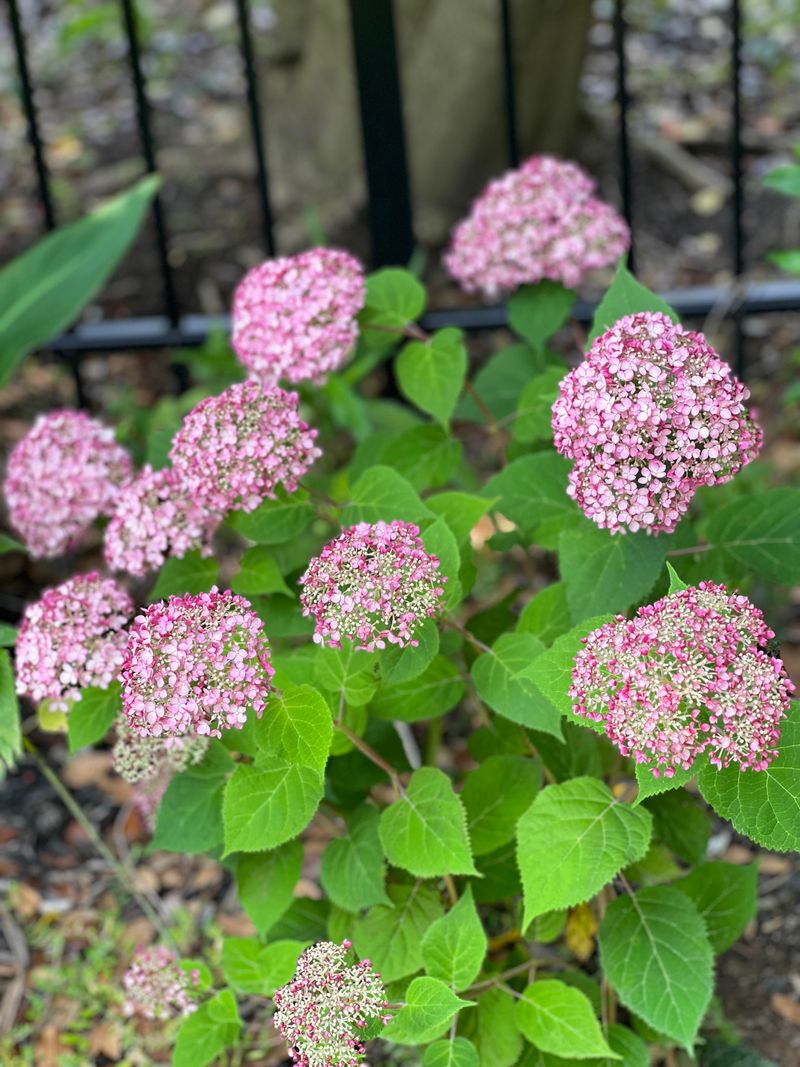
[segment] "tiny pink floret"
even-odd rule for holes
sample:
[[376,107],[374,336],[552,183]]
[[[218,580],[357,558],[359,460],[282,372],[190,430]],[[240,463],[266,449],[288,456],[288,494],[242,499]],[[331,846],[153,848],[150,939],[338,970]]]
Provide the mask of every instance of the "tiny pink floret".
[[38,417],[31,430],[15,446],[8,458],[4,487],[11,525],[21,536],[34,559],[56,556],[80,544],[85,538],[97,518],[111,514],[119,489],[131,477],[131,461],[126,451],[114,440],[114,431],[83,412],[60,410]]
[[243,364],[264,386],[286,381],[293,384],[309,381],[319,384],[343,364],[356,344],[358,333],[356,317],[364,305],[366,289],[363,269],[358,260],[341,250],[316,248],[298,255],[269,260],[247,273],[235,292],[232,313],[232,346]]
[[450,273],[467,292],[481,291],[491,297],[548,279],[573,288],[593,269],[613,265],[627,249],[630,242],[627,224],[614,209],[594,195],[595,181],[576,164],[545,155],[536,155],[489,183],[474,202],[468,216],[456,226],[443,261]]
[[687,511],[698,488],[728,481],[760,452],[762,433],[745,408],[749,393],[700,333],[687,331],[659,312],[644,312],[623,318],[595,340],[583,362],[560,382],[560,395],[551,409],[555,449],[575,462],[569,477],[568,491],[591,521],[614,532],[645,530],[650,533],[672,532]]
[[80,689],[91,686],[106,688],[116,678],[121,665],[127,636],[123,629],[133,613],[133,604],[127,593],[112,580],[92,572],[70,579],[57,587],[46,590],[40,600],[26,607],[20,627],[15,648],[17,692],[38,703],[44,700],[53,701],[53,710],[67,711],[73,702],[80,699]]
[[137,1016],[149,1019],[167,1019],[172,1017],[189,1015],[198,1008],[192,990],[199,978],[197,971],[187,972],[182,969],[178,960],[172,952],[163,946],[137,949],[128,969],[123,976],[123,986],[126,996],[124,1010],[126,1016]]
[[304,616],[313,616],[316,622],[314,640],[338,648],[344,638],[353,642],[356,648],[371,651],[384,648],[387,643],[400,647],[419,644],[414,635],[421,622],[438,614],[446,580],[439,570],[439,560],[427,552],[416,525],[396,520],[390,523],[360,524],[348,528],[324,547],[319,557],[313,558],[300,581],[302,590],[300,598]]
[[759,610],[745,597],[707,581],[640,608],[630,621],[621,616],[589,634],[575,660],[570,691],[574,714],[599,723],[622,754],[650,767],[654,776],[672,777],[679,769],[688,770],[699,756],[706,754],[719,769],[737,765],[741,771],[763,771],[777,755],[781,720],[786,716],[794,688],[781,663],[769,650],[774,635]]
[[210,592],[176,597],[150,605],[131,626],[121,671],[123,711],[133,732],[149,737],[193,735],[220,737],[222,729],[242,729],[250,712],[261,717],[272,689],[270,681],[274,674],[262,620],[252,611],[250,603],[242,597],[213,588]]

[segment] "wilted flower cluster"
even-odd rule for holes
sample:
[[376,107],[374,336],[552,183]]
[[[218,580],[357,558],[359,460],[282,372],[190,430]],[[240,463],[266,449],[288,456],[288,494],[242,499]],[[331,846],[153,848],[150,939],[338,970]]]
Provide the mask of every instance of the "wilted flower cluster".
[[124,1013],[129,1016],[139,1016],[150,1019],[164,1019],[179,1015],[189,1015],[198,1008],[191,991],[199,977],[197,971],[185,972],[172,952],[163,946],[138,949],[123,977],[123,984],[126,996]]
[[384,987],[379,975],[373,971],[369,960],[348,964],[346,955],[352,944],[346,940],[340,945],[325,941],[315,944],[300,955],[294,979],[274,994],[276,1009],[273,1019],[279,1032],[287,1042],[292,1060],[301,1067],[356,1067],[364,1056],[363,1032],[372,1020],[389,1021]]
[[729,594],[725,587],[706,582],[671,594],[639,610],[631,621],[621,616],[589,634],[575,661],[570,692],[575,714],[602,723],[608,736],[624,755],[652,766],[654,776],[672,777],[678,768],[689,769],[697,757],[706,752],[712,764],[722,768],[735,764],[742,770],[762,771],[776,757],[780,720],[786,716],[793,687],[780,661],[767,650],[773,635],[759,610],[740,594]]
[[357,643],[356,648],[369,650],[382,649],[387,642],[401,647],[418,644],[413,635],[420,622],[436,616],[446,579],[439,571],[439,560],[426,552],[417,526],[397,520],[390,523],[362,523],[348,528],[324,547],[319,557],[313,558],[300,581],[303,589],[300,597],[304,616],[312,615],[316,621],[314,641],[340,648],[343,637]]
[[763,435],[744,407],[749,394],[701,334],[685,330],[661,313],[645,312],[623,318],[595,340],[583,363],[564,378],[551,416],[556,450],[575,461],[569,480],[569,492],[590,519],[610,531],[646,529],[650,533],[671,532],[687,510],[697,488],[727,481],[758,454]]
[[298,394],[275,387],[262,388],[255,380],[231,386],[218,396],[205,399],[187,415],[173,442],[170,456],[187,496],[201,502],[210,511],[224,513],[233,508],[252,511],[266,498],[274,498],[276,487],[281,483],[288,492],[296,490],[298,481],[321,453],[314,445],[316,430],[311,429],[298,417]]
[[26,607],[16,642],[16,691],[38,703],[44,700],[55,701],[54,710],[68,711],[70,703],[80,698],[80,689],[89,686],[107,687],[116,677],[122,663],[126,637],[123,630],[134,609],[128,594],[112,580],[93,572],[71,578],[57,587],[46,590],[40,600]]
[[218,738],[222,729],[243,727],[250,709],[260,718],[271,690],[270,680],[274,673],[262,622],[245,598],[213,588],[211,592],[175,597],[151,605],[135,619],[130,631],[121,672],[123,710],[133,732],[152,737],[194,734]]
[[576,285],[592,269],[613,264],[629,246],[629,231],[624,221],[613,208],[593,195],[596,183],[578,165],[545,155],[529,157],[521,166],[490,182],[473,204],[470,213],[455,229],[443,262],[467,292],[481,291],[491,296],[548,278],[569,287]]
[[203,555],[211,554],[213,535],[223,516],[196,499],[171,467],[154,471],[149,465],[144,467],[132,481],[120,490],[114,511],[105,534],[104,554],[107,564],[113,569],[140,576],[159,568],[167,557],[181,558],[190,550],[198,548]]
[[55,556],[77,544],[99,516],[111,514],[119,487],[131,476],[131,462],[125,450],[114,441],[114,431],[82,412],[64,410],[51,412],[38,418],[31,429],[17,444],[8,458],[4,487],[11,525],[18,531],[33,556],[39,558]]
[[320,383],[343,363],[354,346],[358,335],[356,316],[364,305],[365,285],[362,267],[356,259],[342,251],[324,248],[316,248],[295,256],[269,260],[247,273],[235,292],[232,313],[232,345],[241,361],[261,384],[271,385],[283,380],[293,383],[309,380]]

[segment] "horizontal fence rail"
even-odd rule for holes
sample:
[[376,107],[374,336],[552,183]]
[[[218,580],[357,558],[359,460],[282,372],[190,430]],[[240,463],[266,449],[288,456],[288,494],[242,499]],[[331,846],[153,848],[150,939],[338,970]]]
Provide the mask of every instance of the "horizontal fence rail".
[[[402,110],[402,92],[396,42],[393,0],[349,0],[355,71],[368,195],[367,214],[374,266],[407,262],[414,249],[413,212]],[[733,282],[730,287],[698,286],[663,294],[681,314],[693,319],[713,312],[732,321],[735,329],[735,364],[740,374],[744,373],[743,322],[748,314],[800,310],[800,281],[745,283],[745,192],[743,176],[741,68],[742,16],[740,0],[730,0],[728,13],[731,48],[730,79],[731,108],[730,165],[733,191],[730,208]],[[163,314],[82,324],[52,342],[51,349],[68,362],[75,378],[79,404],[85,401],[79,358],[84,354],[118,350],[153,349],[201,345],[213,330],[229,329],[229,318],[183,313],[176,296],[175,271],[169,257],[169,227],[163,198],[156,196],[153,206],[153,240],[163,284]],[[263,247],[268,255],[276,254],[269,170],[263,127],[264,105],[260,95],[249,0],[232,0],[245,85],[244,99],[253,154]],[[35,175],[34,191],[41,209],[44,230],[53,229],[57,220],[36,98],[35,72],[31,70],[18,0],[6,0],[16,61],[20,97],[26,121]],[[617,170],[622,210],[632,230],[631,264],[636,238],[635,186],[629,132],[632,99],[629,87],[625,0],[613,0],[613,47],[616,60]],[[120,22],[127,43],[126,62],[131,83],[141,150],[147,171],[156,171],[158,154],[137,27],[135,0],[119,0]],[[520,155],[515,65],[525,59],[515,51],[514,0],[497,0],[498,47],[501,61],[502,105],[509,165],[517,165]],[[504,327],[507,315],[501,306],[432,310],[422,320],[426,328],[454,325],[470,330]],[[581,301],[574,310],[578,320],[590,319],[593,306]]]

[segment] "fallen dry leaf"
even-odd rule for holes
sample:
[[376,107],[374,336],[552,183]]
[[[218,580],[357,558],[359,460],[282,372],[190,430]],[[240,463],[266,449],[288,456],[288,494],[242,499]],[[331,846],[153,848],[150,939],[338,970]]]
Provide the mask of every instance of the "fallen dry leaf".
[[565,941],[567,946],[580,962],[585,962],[592,954],[595,947],[595,937],[598,927],[597,919],[590,905],[585,903],[572,909],[569,913],[566,924],[565,933]]
[[800,1026],[800,1000],[788,994],[774,993],[771,998],[770,1002],[773,1010],[781,1016],[785,1020],[793,1025]]
[[36,1067],[59,1067],[59,1062],[61,1050],[57,1028],[51,1024],[46,1024],[42,1029],[34,1045],[34,1051]]
[[257,932],[254,925],[244,912],[240,912],[233,914],[222,914],[218,916],[218,923],[223,933],[229,936],[252,936]]
[[105,1021],[95,1025],[89,1033],[89,1052],[93,1055],[103,1055],[112,1060],[119,1060],[122,1054],[122,1044],[118,1024],[113,1021]]

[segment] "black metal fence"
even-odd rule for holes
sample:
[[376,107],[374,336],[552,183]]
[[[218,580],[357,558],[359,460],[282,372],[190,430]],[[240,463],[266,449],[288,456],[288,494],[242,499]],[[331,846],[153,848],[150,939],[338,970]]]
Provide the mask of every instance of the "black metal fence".
[[[368,217],[374,266],[406,263],[415,247],[392,0],[349,0],[368,195]],[[733,190],[731,208],[732,286],[727,289],[711,286],[692,287],[663,294],[683,316],[703,316],[714,308],[726,307],[735,325],[737,370],[745,372],[741,322],[747,314],[800,309],[800,281],[745,283],[745,195],[742,164],[741,61],[742,19],[740,0],[731,0],[728,13],[731,35],[731,84],[730,165]],[[52,343],[72,364],[80,397],[82,393],[80,358],[83,353],[129,349],[145,349],[200,345],[212,329],[227,325],[227,319],[188,313],[179,306],[168,252],[169,226],[160,197],[153,201],[154,234],[163,284],[162,314],[80,325]],[[235,4],[260,211],[263,246],[267,255],[275,254],[269,175],[253,43],[249,0],[231,0]],[[47,230],[56,225],[52,193],[18,0],[7,0],[21,95],[35,170],[38,196]],[[628,87],[625,0],[615,0],[614,33],[618,111],[617,143],[619,180],[623,211],[633,234],[631,261],[635,258],[634,187],[628,124],[631,101]],[[143,70],[133,0],[119,0],[142,151],[148,172],[157,170],[157,147],[154,140],[146,80]],[[501,45],[507,154],[510,165],[519,163],[515,68],[525,58],[515,53],[512,0],[498,0],[499,41]],[[503,307],[488,306],[428,312],[423,323],[429,329],[452,324],[467,329],[492,328],[506,323]],[[578,305],[577,318],[590,318],[591,305]]]

